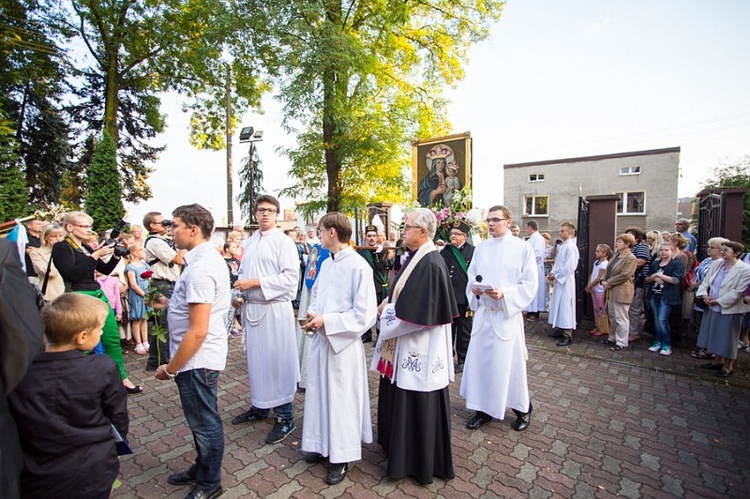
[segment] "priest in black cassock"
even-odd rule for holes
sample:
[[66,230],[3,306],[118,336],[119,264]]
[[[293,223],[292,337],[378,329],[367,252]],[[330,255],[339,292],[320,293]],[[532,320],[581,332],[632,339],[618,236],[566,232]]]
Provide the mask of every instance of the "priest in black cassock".
[[457,361],[455,372],[459,373],[463,371],[471,335],[472,323],[472,313],[468,308],[468,300],[465,293],[468,283],[467,271],[474,252],[474,247],[467,240],[470,230],[469,225],[461,221],[455,221],[450,230],[450,244],[441,251],[441,255],[445,261],[451,281],[458,308],[458,315],[454,320],[452,326],[452,338]]
[[[388,294],[388,271],[393,267],[393,259],[389,258],[390,252],[384,249],[381,243],[379,245],[378,228],[374,225],[368,225],[365,229],[365,237],[367,246],[375,247],[375,249],[360,249],[356,251],[367,261],[373,272],[373,279],[377,301],[377,303],[381,303]],[[372,341],[372,332],[368,331],[362,337],[362,342],[367,343]]]
[[388,299],[379,305],[380,321],[380,334],[373,357],[372,368],[381,374],[378,403],[378,440],[388,457],[387,476],[391,479],[400,479],[410,475],[422,484],[432,483],[434,475],[445,480],[455,477],[451,451],[449,382],[455,380],[452,356],[451,322],[459,314],[447,268],[432,240],[435,234],[437,221],[432,211],[423,207],[408,212],[403,231],[403,244],[410,252],[392,286]]

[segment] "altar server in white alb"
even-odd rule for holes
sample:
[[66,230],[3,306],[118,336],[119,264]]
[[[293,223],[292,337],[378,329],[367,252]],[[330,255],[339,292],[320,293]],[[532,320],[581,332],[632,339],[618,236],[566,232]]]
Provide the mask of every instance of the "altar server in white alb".
[[466,408],[477,411],[466,423],[467,428],[474,430],[495,418],[503,420],[507,408],[512,409],[517,418],[513,426],[516,431],[525,430],[530,424],[533,407],[529,395],[526,364],[528,356],[525,340],[523,312],[535,297],[538,286],[537,263],[532,245],[511,234],[512,214],[507,207],[499,205],[491,207],[486,220],[490,238],[476,247],[468,272],[467,294],[471,309],[475,311],[472,332],[459,394],[466,399]]
[[557,346],[564,347],[572,344],[573,332],[576,327],[576,308],[575,275],[579,260],[579,253],[575,237],[576,229],[572,223],[563,222],[560,227],[560,238],[563,243],[557,251],[554,264],[547,279],[553,282],[553,290],[550,302],[550,309],[548,321],[551,326],[563,332],[553,331],[550,336],[558,339]]
[[541,312],[546,311],[546,301],[547,287],[545,282],[544,261],[547,249],[545,240],[539,232],[537,222],[533,220],[526,223],[526,230],[529,237],[527,241],[534,249],[536,260],[538,279],[539,282],[536,295],[527,309],[527,315],[526,320],[530,322],[534,322],[538,320]]
[[368,262],[348,245],[352,232],[351,224],[344,214],[333,212],[322,217],[319,223],[319,238],[323,247],[330,250],[331,257],[323,262],[319,275],[313,287],[311,304],[306,314],[309,319],[302,329],[315,332],[308,360],[308,374],[303,423],[302,451],[306,452],[305,461],[313,464],[325,457],[329,458],[330,468],[325,481],[329,484],[337,484],[343,480],[348,470],[348,463],[361,460],[362,454],[361,443],[372,443],[372,427],[365,351],[361,338],[375,323],[377,316],[377,303],[372,270]]
[[280,442],[297,428],[292,416],[292,403],[300,377],[299,365],[297,356],[295,319],[291,301],[296,297],[299,267],[299,258],[295,243],[275,226],[280,207],[278,200],[270,195],[261,195],[256,200],[256,212],[259,228],[247,241],[240,270],[240,276],[233,288],[243,291],[244,301],[242,319],[245,335],[248,370],[251,392],[251,409],[233,419],[232,424],[243,424],[268,418],[272,408],[276,420],[275,425],[264,441],[269,444]]

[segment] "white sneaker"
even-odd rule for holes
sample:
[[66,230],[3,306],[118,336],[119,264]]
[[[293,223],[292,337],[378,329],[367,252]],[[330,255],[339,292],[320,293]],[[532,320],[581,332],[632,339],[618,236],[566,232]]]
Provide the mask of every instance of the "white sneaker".
[[150,347],[150,344],[147,342],[143,342],[142,344],[147,353]]
[[147,352],[143,345],[144,344],[138,344],[135,349],[135,353],[141,355],[145,355]]
[[669,346],[665,346],[667,347],[662,348],[660,352],[661,355],[664,356],[669,356],[672,354],[672,350]]
[[649,351],[654,352],[660,351],[662,348],[662,346],[660,342],[654,342],[648,349]]

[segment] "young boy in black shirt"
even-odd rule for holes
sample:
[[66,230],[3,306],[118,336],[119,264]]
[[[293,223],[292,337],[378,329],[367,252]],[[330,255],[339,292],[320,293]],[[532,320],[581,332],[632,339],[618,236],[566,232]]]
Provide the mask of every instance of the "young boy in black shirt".
[[25,464],[21,476],[21,497],[90,498],[107,498],[119,470],[119,464],[112,424],[124,438],[128,430],[127,395],[114,361],[108,356],[87,354],[98,344],[109,309],[104,302],[88,295],[73,292],[62,295],[43,308],[42,315],[45,326],[46,349],[34,359],[25,377],[9,397],[11,412],[18,426]]

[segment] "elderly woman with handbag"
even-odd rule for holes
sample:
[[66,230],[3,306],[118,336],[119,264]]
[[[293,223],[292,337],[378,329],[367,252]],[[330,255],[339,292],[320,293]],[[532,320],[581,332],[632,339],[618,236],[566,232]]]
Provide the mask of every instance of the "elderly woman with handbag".
[[628,312],[633,299],[634,291],[634,276],[637,266],[637,259],[630,250],[637,242],[632,234],[623,234],[617,237],[615,244],[616,254],[607,267],[604,280],[600,282],[606,290],[607,310],[610,320],[610,329],[608,337],[600,342],[606,345],[612,345],[611,350],[615,352],[628,348],[629,323]]
[[714,261],[696,293],[696,299],[702,298],[706,305],[698,339],[698,346],[716,355],[716,362],[710,362],[702,365],[703,368],[717,370],[716,377],[727,378],[733,374],[733,363],[737,356],[738,342],[743,315],[750,311],[750,305],[745,298],[745,292],[750,284],[750,266],[739,259],[744,247],[740,242],[728,241],[721,244],[721,258]]

